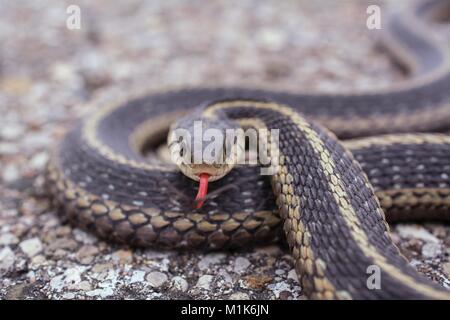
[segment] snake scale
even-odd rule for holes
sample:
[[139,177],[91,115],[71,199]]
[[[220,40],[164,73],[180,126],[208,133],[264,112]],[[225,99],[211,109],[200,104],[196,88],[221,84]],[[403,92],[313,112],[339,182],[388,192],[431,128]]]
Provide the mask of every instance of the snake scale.
[[[444,133],[450,128],[450,57],[447,47],[430,35],[425,17],[435,16],[450,8],[449,1],[426,0],[398,13],[392,13],[385,27],[385,45],[394,56],[411,70],[411,78],[386,89],[370,92],[327,94],[295,93],[243,88],[190,88],[148,93],[116,100],[97,109],[94,113],[78,122],[57,147],[48,166],[46,184],[54,199],[73,223],[109,240],[132,245],[177,248],[215,249],[248,246],[277,240],[284,234],[291,249],[302,288],[308,297],[322,299],[450,299],[450,292],[417,273],[393,244],[386,221],[429,219],[449,220],[450,216],[450,137]],[[204,117],[219,118],[223,116],[256,128],[280,129],[279,150],[279,171],[271,176],[261,176],[257,166],[238,166],[220,180],[211,183],[209,196],[201,208],[195,209],[191,206],[198,183],[182,174],[176,167],[153,152],[145,153],[165,137],[170,124],[202,104]],[[367,284],[369,266],[379,267],[381,286],[373,290]]]

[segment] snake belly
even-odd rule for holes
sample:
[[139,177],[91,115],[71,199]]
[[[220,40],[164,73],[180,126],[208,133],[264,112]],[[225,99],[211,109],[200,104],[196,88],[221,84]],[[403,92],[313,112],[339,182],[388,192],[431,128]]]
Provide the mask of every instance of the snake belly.
[[[448,50],[439,42],[426,35],[421,18],[445,2],[433,0],[418,3],[408,11],[392,15],[387,28],[386,44],[390,51],[414,71],[414,77],[388,89],[365,93],[305,94],[243,88],[193,88],[126,96],[104,105],[91,115],[79,121],[67,134],[55,151],[47,171],[47,185],[55,200],[73,223],[112,241],[140,246],[217,249],[277,241],[283,228],[291,249],[304,292],[311,298],[345,299],[450,298],[448,292],[420,276],[406,261],[392,242],[383,209],[389,220],[420,219],[448,219],[450,210],[450,138],[442,133],[450,128],[450,67]],[[280,129],[281,170],[271,178],[260,176],[257,166],[239,166],[222,179],[211,184],[211,196],[202,208],[193,210],[190,202],[195,197],[196,183],[183,175],[171,164],[153,155],[144,155],[143,150],[147,142],[164,134],[171,122],[205,102],[210,102],[205,112],[213,116],[221,109],[232,119],[243,120],[258,126]],[[381,269],[381,289],[372,290],[367,287],[367,270],[371,265]]]

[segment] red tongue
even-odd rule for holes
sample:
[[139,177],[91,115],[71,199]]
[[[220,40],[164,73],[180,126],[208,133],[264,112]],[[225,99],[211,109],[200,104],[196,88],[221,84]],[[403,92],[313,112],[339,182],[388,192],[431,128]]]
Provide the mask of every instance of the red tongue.
[[205,173],[201,173],[200,176],[199,187],[197,195],[195,199],[196,205],[195,203],[195,207],[198,209],[201,208],[204,202],[205,202],[205,198],[207,194],[208,188],[208,181],[209,175]]

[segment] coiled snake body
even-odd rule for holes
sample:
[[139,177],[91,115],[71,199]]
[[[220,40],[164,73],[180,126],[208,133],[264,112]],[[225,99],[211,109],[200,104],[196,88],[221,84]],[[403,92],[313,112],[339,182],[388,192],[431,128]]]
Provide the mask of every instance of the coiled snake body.
[[[448,219],[450,210],[450,137],[440,133],[450,128],[450,67],[448,50],[424,32],[422,18],[444,5],[442,1],[429,0],[420,3],[407,12],[392,16],[386,28],[388,48],[412,68],[415,77],[389,89],[366,93],[323,95],[301,94],[234,88],[198,88],[145,94],[106,105],[80,122],[68,134],[56,150],[47,170],[47,184],[56,201],[73,222],[105,238],[134,245],[182,248],[217,248],[244,246],[276,240],[282,227],[292,252],[303,290],[311,298],[347,299],[450,298],[449,292],[421,276],[411,267],[392,242],[384,212],[389,220],[418,219]],[[171,164],[155,156],[143,156],[143,150],[166,133],[170,123],[194,108],[209,101],[203,113],[210,117],[227,117],[259,128],[280,129],[280,170],[272,177],[260,176],[256,166],[239,166],[222,179],[211,184],[210,196],[200,210],[192,209],[187,201],[195,196],[196,182],[184,176]],[[369,266],[376,266],[381,271],[381,288],[371,289],[367,284]]]

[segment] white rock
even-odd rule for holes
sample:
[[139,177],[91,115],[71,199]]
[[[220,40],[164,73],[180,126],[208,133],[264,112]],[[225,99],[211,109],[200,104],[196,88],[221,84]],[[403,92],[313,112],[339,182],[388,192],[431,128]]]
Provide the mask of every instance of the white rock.
[[221,262],[222,259],[224,259],[225,255],[220,253],[212,253],[206,255],[199,261],[198,266],[200,270],[204,270],[208,269],[210,265],[213,265]]
[[286,40],[285,35],[281,32],[275,29],[271,29],[267,28],[262,30],[258,33],[257,37],[258,39],[267,49],[272,50],[278,50],[282,48]]
[[21,249],[28,257],[32,257],[40,252],[43,248],[41,241],[37,238],[33,238],[22,241],[19,245]]
[[86,281],[81,281],[81,282],[74,285],[70,286],[70,289],[85,291],[91,291],[92,289],[90,282],[85,280]]
[[23,125],[19,123],[11,123],[6,125],[1,129],[0,133],[0,137],[5,140],[15,140],[18,138],[23,134],[25,130]]
[[202,275],[198,280],[196,287],[206,289],[204,290],[209,290],[210,288],[211,283],[213,279],[213,276],[211,275]]
[[97,296],[101,298],[105,298],[114,295],[114,290],[110,287],[104,287],[106,288],[101,288],[86,292],[86,295],[91,297],[95,297]]
[[57,80],[63,82],[74,81],[77,77],[76,71],[75,70],[73,66],[65,63],[60,63],[58,62],[51,66],[51,75],[54,80]]
[[172,280],[172,285],[175,290],[183,292],[186,292],[188,288],[188,283],[184,278],[179,276],[175,276]]
[[9,183],[13,182],[19,179],[20,175],[20,172],[17,166],[13,164],[7,164],[2,171],[2,178],[4,182]]
[[19,149],[17,145],[13,143],[3,142],[1,143],[0,144],[0,155],[10,155],[15,154],[19,152]]
[[81,282],[81,275],[82,271],[80,269],[76,268],[69,268],[62,274],[55,277],[51,279],[50,283],[50,287],[54,290],[58,292],[63,290],[65,288],[73,289],[77,289],[77,285]]
[[146,278],[147,282],[153,287],[156,288],[162,286],[168,279],[167,275],[161,272],[156,271],[148,274]]
[[67,293],[66,293],[62,295],[63,299],[65,299],[70,300],[75,298],[75,294],[71,292]]
[[4,245],[17,244],[19,241],[18,237],[13,234],[9,233],[5,233],[5,234],[0,235],[0,245]]
[[40,170],[44,168],[48,160],[49,156],[47,152],[40,152],[33,156],[30,161],[30,165],[33,169]]
[[438,256],[441,252],[441,248],[439,244],[433,243],[426,243],[422,248],[422,255],[427,258],[434,258]]
[[36,280],[36,273],[33,271],[29,271],[26,275],[26,276],[30,282],[30,283],[34,283]]
[[249,260],[243,257],[238,257],[235,261],[234,266],[234,270],[236,273],[240,273],[245,271],[250,265],[251,264]]
[[229,296],[230,301],[231,300],[248,300],[250,299],[247,293],[240,292],[237,292],[232,294]]
[[229,273],[224,269],[220,269],[218,275],[220,275],[225,283],[232,285],[233,284],[233,280]]
[[33,268],[38,267],[47,262],[44,255],[40,254],[36,255],[31,258],[31,262],[30,266]]
[[397,228],[398,234],[399,232],[400,237],[405,238],[414,238],[422,240],[426,242],[439,243],[439,239],[433,235],[425,229],[421,227],[416,227],[408,225],[398,225]]
[[55,290],[56,291],[61,291],[64,287],[64,274],[53,277],[50,281],[50,285],[51,289]]
[[290,287],[290,285],[285,282],[279,282],[277,283],[268,285],[267,288],[273,291],[274,294],[276,298],[279,298],[280,293],[284,291],[288,291],[291,292]]
[[92,244],[96,242],[97,240],[94,235],[89,234],[82,230],[77,228],[76,227],[73,231],[74,236],[77,241],[82,243],[85,244]]
[[0,270],[7,270],[13,266],[15,260],[15,256],[13,251],[8,247],[6,247],[0,250]]
[[130,281],[131,285],[133,283],[143,282],[145,278],[145,272],[141,270],[138,270],[134,271],[131,277]]

